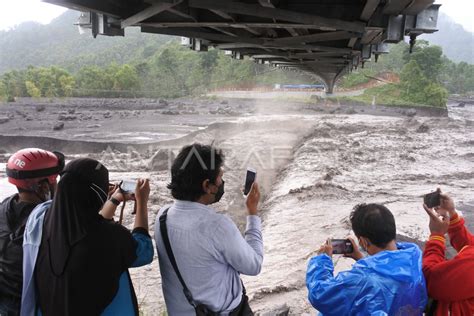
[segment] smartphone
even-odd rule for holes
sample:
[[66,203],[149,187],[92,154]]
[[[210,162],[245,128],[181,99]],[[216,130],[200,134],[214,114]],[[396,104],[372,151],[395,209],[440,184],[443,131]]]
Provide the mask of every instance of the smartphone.
[[432,208],[440,206],[441,203],[440,198],[440,193],[437,189],[437,191],[424,195],[424,204],[426,204],[428,208]]
[[354,249],[352,244],[350,240],[348,239],[331,239],[331,243],[333,248],[333,254],[349,254],[354,252]]
[[248,194],[250,191],[252,185],[255,181],[256,177],[256,170],[252,168],[248,168],[247,171],[246,175],[244,191],[244,195],[248,195]]
[[120,186],[123,191],[127,194],[134,194],[135,192],[136,185],[136,181],[128,180],[124,180],[123,182],[122,180],[121,186]]

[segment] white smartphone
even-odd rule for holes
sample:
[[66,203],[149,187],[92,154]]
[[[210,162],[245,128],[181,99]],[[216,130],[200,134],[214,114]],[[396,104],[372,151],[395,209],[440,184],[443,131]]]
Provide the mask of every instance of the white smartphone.
[[121,188],[125,193],[130,194],[134,194],[135,192],[136,185],[136,181],[130,180],[124,180],[123,182],[122,180]]

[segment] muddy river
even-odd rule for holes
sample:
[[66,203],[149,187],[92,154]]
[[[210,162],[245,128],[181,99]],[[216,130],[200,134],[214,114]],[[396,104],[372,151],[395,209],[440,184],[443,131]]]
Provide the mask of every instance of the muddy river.
[[[0,126],[0,198],[15,192],[4,177],[5,162],[12,152],[22,147],[35,146],[64,151],[69,159],[86,156],[101,160],[109,168],[113,180],[149,177],[152,181],[149,218],[152,228],[159,208],[172,200],[165,186],[169,179],[169,165],[177,151],[184,145],[192,142],[213,143],[223,149],[226,155],[225,175],[226,191],[222,201],[215,206],[220,212],[228,213],[242,229],[245,220],[244,203],[241,191],[247,165],[256,168],[263,193],[262,212],[265,256],[262,272],[258,277],[244,277],[253,309],[262,315],[274,315],[286,310],[293,315],[316,314],[306,300],[305,273],[307,261],[327,237],[343,238],[350,234],[348,216],[354,205],[363,202],[382,202],[396,215],[398,234],[423,241],[428,237],[428,220],[421,206],[421,196],[439,186],[453,196],[459,209],[473,222],[474,194],[474,104],[459,107],[457,102],[450,103],[448,112],[420,109],[410,110],[404,109],[333,104],[318,104],[265,100],[212,98],[173,101],[153,100],[135,100],[129,105],[126,100],[57,100],[44,104],[25,99],[14,105],[0,103],[0,117],[10,118]],[[156,259],[150,266],[130,270],[143,315],[160,315],[165,311],[158,265]],[[352,261],[348,259],[335,257],[337,270],[348,269]],[[126,224],[131,225],[134,217],[126,209]],[[62,129],[52,130],[57,123],[65,123]],[[38,103],[46,108],[38,111]]]

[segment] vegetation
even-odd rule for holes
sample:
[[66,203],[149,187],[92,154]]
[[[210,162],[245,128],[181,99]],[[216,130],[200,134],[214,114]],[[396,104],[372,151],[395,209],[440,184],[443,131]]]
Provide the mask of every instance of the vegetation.
[[350,74],[341,80],[340,86],[347,88],[369,82],[373,77],[385,72],[392,72],[398,75],[400,79],[400,83],[393,83],[384,88],[378,87],[366,90],[363,95],[352,99],[370,104],[375,98],[376,102],[390,105],[411,104],[431,105],[441,107],[445,106],[449,93],[463,94],[474,91],[474,66],[464,62],[456,63],[444,56],[441,47],[431,45],[425,41],[421,40],[416,43],[413,53],[409,54],[409,46],[405,43],[400,43],[391,47],[390,55],[380,57],[380,62],[367,64],[365,68]]
[[119,64],[134,63],[150,57],[161,47],[175,38],[170,36],[142,33],[139,28],[127,28],[124,37],[99,36],[94,39],[89,29],[81,34],[75,24],[80,13],[76,11],[67,11],[47,25],[31,22],[23,23],[9,31],[0,31],[0,74],[12,70],[25,69],[30,65],[47,67],[53,65],[64,69],[71,73],[75,73],[86,65],[95,65],[101,67],[106,67],[113,61]]
[[[71,25],[77,18],[77,12],[69,11],[48,25],[25,23],[10,31],[0,31],[0,86],[0,99],[11,100],[18,96],[43,97],[165,97],[169,98],[202,93],[207,90],[225,87],[234,88],[246,88],[258,86],[269,86],[276,83],[319,83],[319,79],[300,73],[287,72],[257,64],[250,60],[234,60],[217,50],[211,49],[207,52],[198,53],[181,46],[175,38],[153,34],[145,34],[136,29],[126,30],[126,37],[111,37],[101,36],[92,40],[89,31],[81,35]],[[425,41],[419,40],[412,55],[408,53],[407,43],[394,44],[389,55],[381,57],[378,63],[370,62],[342,79],[338,86],[348,88],[363,84],[383,73],[395,73],[401,82],[369,89],[357,100],[371,103],[375,97],[377,103],[392,104],[426,104],[443,107],[449,93],[463,94],[474,90],[474,65],[464,62],[456,63],[444,56],[440,47],[431,45]]]
[[367,89],[363,94],[359,96],[349,97],[336,98],[339,102],[344,101],[354,101],[358,103],[367,104],[371,104],[375,102],[378,104],[388,105],[401,106],[406,105],[406,102],[400,99],[400,91],[396,85],[392,84],[387,84],[385,85],[379,86]]
[[412,54],[405,52],[404,59],[406,63],[401,70],[400,75],[400,79],[401,99],[419,104],[427,104],[435,106],[442,107],[446,105],[448,95],[448,91],[441,85],[440,76],[443,69],[442,49],[438,46],[430,46],[428,42],[424,41],[419,41]]
[[42,97],[67,96],[72,96],[75,83],[74,78],[65,70],[55,67],[44,68],[42,67],[28,67],[28,69],[24,71],[12,71],[5,74],[0,78],[0,98],[10,100],[18,96],[29,96],[37,98]]
[[49,67],[29,67],[25,70],[20,71],[16,70],[10,71],[0,76],[0,98],[5,99],[15,97],[65,97],[69,96],[86,97],[165,97],[170,98],[202,93],[204,91],[224,86],[231,87],[249,87],[257,85],[271,85],[275,83],[304,83],[318,81],[300,73],[293,73],[257,64],[250,60],[235,60],[225,55],[222,51],[211,49],[207,52],[198,53],[183,47],[175,40],[163,46],[148,58],[134,63],[121,65],[114,63],[102,67],[95,65],[84,66],[74,73],[55,66]]

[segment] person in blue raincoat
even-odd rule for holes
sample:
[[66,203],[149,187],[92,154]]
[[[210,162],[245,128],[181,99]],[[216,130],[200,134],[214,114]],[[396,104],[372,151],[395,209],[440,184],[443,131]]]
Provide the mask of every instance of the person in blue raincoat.
[[395,220],[392,214],[385,206],[377,204],[360,204],[355,207],[350,217],[352,228],[361,246],[370,256],[364,257],[352,239],[351,240],[355,252],[345,255],[356,260],[351,270],[340,272],[337,276],[333,276],[334,268],[332,260],[332,246],[329,240],[319,249],[319,254],[311,259],[308,265],[306,280],[308,291],[308,298],[313,307],[325,316],[332,315],[394,315],[407,316],[422,315],[427,301],[426,285],[422,271],[422,253],[417,245],[410,243],[397,243]]

